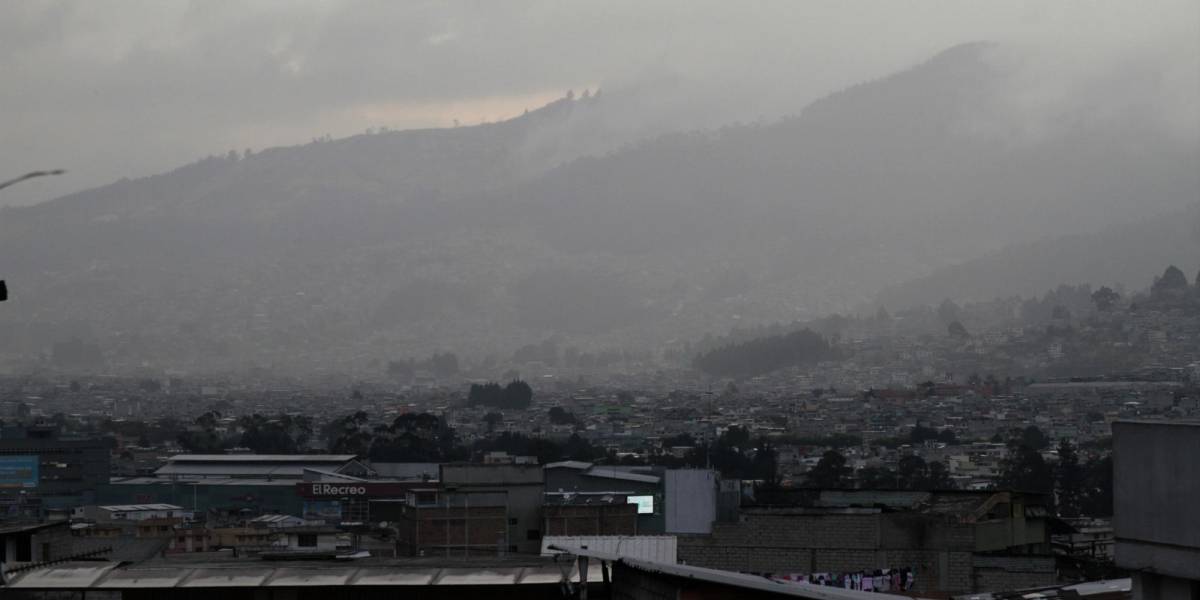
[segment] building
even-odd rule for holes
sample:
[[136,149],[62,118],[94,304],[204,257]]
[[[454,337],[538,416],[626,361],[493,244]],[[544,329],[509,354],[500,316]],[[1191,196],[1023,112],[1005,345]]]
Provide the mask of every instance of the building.
[[606,493],[546,493],[543,508],[543,536],[637,536],[638,505],[629,503],[626,496]]
[[[466,560],[422,559],[368,559],[313,557],[303,561],[285,560],[264,560],[260,557],[206,558],[203,554],[168,554],[135,561],[77,561],[43,565],[35,565],[8,572],[0,581],[0,597],[10,600],[121,598],[125,600],[201,600],[215,597],[230,600],[380,600],[404,597],[437,600],[562,600],[564,579],[579,579],[575,562],[537,556],[491,557]],[[599,568],[589,577],[591,597],[598,598],[603,590]]]
[[87,504],[94,504],[97,489],[108,483],[111,465],[110,447],[103,439],[63,437],[56,426],[39,425],[27,427],[7,427],[0,429],[0,514],[38,518],[46,511],[68,509]]
[[439,479],[442,488],[447,492],[461,494],[495,493],[503,495],[508,522],[504,530],[509,544],[508,551],[526,554],[539,554],[542,534],[542,507],[545,488],[543,468],[536,464],[498,464],[484,465],[456,463],[441,465]]
[[403,502],[385,501],[373,503],[372,512],[388,516],[387,522],[394,524],[397,532],[397,554],[401,556],[420,557],[427,556],[450,557],[501,556],[518,551],[512,524],[508,515],[507,496],[502,491],[450,490],[439,487],[411,489]]
[[1134,600],[1195,600],[1200,597],[1200,511],[1196,510],[1200,489],[1200,423],[1161,422],[1114,422],[1113,427],[1115,557],[1117,566],[1132,572]]
[[758,504],[741,507],[737,522],[716,522],[710,535],[679,536],[678,559],[684,564],[744,573],[801,575],[818,573],[838,575],[864,573],[879,570],[906,570],[915,574],[914,590],[921,593],[962,593],[1000,589],[1018,589],[1055,583],[1055,560],[1050,547],[1051,521],[1040,496],[1013,492],[941,492],[849,490],[794,490],[771,495],[759,494]]
[[235,454],[230,455],[177,455],[172,457],[150,477],[117,477],[99,487],[98,498],[104,504],[140,504],[163,503],[185,506],[198,513],[207,512],[235,517],[251,514],[277,513],[303,514],[307,498],[297,493],[300,482],[326,479],[356,481],[375,473],[352,455],[273,455]]
[[10,565],[14,563],[37,562],[55,560],[70,554],[73,546],[69,525],[66,521],[44,523],[7,523],[0,525],[0,563]]
[[439,556],[448,557],[493,556],[517,553],[538,554],[543,533],[542,508],[544,489],[543,471],[539,465],[513,464],[441,464],[438,481],[407,489],[402,499],[378,499],[371,502],[371,519],[392,524],[397,532],[397,553],[401,556]]
[[192,519],[192,513],[177,505],[169,504],[132,504],[130,505],[111,505],[79,507],[73,511],[72,517],[78,519],[85,519],[100,523],[109,523],[115,521],[139,521],[156,518],[169,518],[182,517],[186,519]]
[[279,479],[302,480],[306,470],[321,471],[357,477],[367,476],[372,473],[369,467],[358,461],[354,455],[324,455],[208,454],[183,454],[170,457],[165,465],[156,470],[155,475],[159,479],[190,480],[210,478],[225,479],[241,478],[275,480]]
[[623,497],[629,502],[638,506],[637,534],[709,533],[717,517],[720,483],[717,474],[712,470],[692,469],[671,470],[658,467],[628,468],[596,465],[578,461],[563,461],[545,465],[547,498],[550,505],[560,501],[555,499],[565,495],[578,494]]

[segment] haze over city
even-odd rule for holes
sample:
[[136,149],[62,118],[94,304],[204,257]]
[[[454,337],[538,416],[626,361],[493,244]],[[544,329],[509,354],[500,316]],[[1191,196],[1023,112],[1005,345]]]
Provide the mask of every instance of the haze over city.
[[0,5],[0,452],[0,597],[67,598],[254,598],[679,598],[938,599],[1195,600],[1200,584],[1200,462],[1200,205],[1200,3],[1096,1],[483,2],[45,0]]

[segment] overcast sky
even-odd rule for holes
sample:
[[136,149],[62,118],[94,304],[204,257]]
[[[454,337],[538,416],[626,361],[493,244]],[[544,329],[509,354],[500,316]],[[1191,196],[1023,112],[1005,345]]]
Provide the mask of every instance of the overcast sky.
[[671,79],[703,83],[727,95],[730,121],[799,111],[805,102],[844,86],[906,67],[954,44],[985,39],[1037,48],[1048,64],[1064,64],[1083,72],[1128,60],[1169,66],[1175,108],[1200,112],[1196,76],[1200,66],[1200,3],[1195,0],[1067,0],[819,1],[744,2],[687,0],[646,2],[642,0],[472,2],[231,0],[62,1],[17,0],[0,4],[0,180],[32,169],[67,168],[66,176],[35,181],[0,192],[0,205],[37,202],[118,179],[155,174],[212,153],[303,143],[326,133],[340,138],[373,127],[406,128],[471,124],[513,116],[573,89],[600,86],[609,91]]

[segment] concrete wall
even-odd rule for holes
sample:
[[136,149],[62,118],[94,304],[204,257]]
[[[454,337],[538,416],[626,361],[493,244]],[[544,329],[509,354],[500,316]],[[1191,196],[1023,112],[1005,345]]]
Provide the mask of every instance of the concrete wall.
[[1003,591],[1053,585],[1057,580],[1055,558],[1048,556],[1011,557],[1007,556],[979,556],[974,557],[974,587],[981,591]]
[[678,543],[678,556],[681,563],[725,570],[758,573],[842,573],[889,568],[914,568],[917,573],[915,590],[922,593],[933,592],[961,593],[980,591],[1017,589],[1053,583],[1056,575],[1053,558],[1048,556],[999,557],[975,554],[974,525],[915,513],[886,513],[867,508],[836,511],[746,508],[739,523],[715,523],[711,535],[680,535]]
[[441,484],[447,488],[464,492],[504,490],[507,495],[507,511],[509,518],[509,545],[515,547],[515,552],[526,554],[538,554],[540,550],[540,541],[542,534],[542,506],[545,492],[543,470],[540,465],[512,465],[446,464],[441,466]]
[[1162,576],[1200,581],[1200,488],[1200,423],[1144,422],[1118,422],[1113,424],[1114,442],[1114,508],[1115,558],[1119,567],[1136,571],[1151,571]]

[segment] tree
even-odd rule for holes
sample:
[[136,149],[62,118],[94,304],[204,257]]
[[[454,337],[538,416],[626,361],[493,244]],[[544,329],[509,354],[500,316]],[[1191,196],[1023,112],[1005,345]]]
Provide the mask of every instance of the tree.
[[930,490],[949,490],[957,487],[950,475],[949,471],[943,463],[939,461],[934,461],[929,463],[928,467],[927,478],[923,485],[923,489]]
[[240,418],[238,424],[243,430],[239,445],[261,454],[296,454],[307,448],[312,432],[312,417],[281,414],[272,419],[256,414]]
[[556,406],[549,409],[548,413],[548,417],[551,423],[557,425],[569,425],[576,424],[577,420],[574,414],[566,410],[560,406]]
[[939,306],[936,311],[939,319],[944,323],[949,324],[957,321],[959,319],[961,308],[947,297]]
[[485,415],[483,420],[487,427],[487,431],[491,433],[495,431],[496,427],[503,423],[503,415],[498,412],[489,412]]
[[336,418],[322,428],[322,434],[326,441],[328,450],[335,454],[352,454],[362,457],[368,456],[373,439],[373,435],[368,428],[369,416],[364,411],[358,411],[352,414]]
[[1009,448],[1009,454],[1002,466],[1002,472],[999,483],[1001,487],[1014,490],[1047,494],[1052,498],[1054,478],[1054,472],[1050,465],[1046,464],[1040,452],[1026,444],[1020,443]]
[[441,462],[465,458],[465,452],[457,444],[457,433],[440,417],[427,413],[406,413],[396,418],[390,425],[376,427],[375,432],[376,439],[370,450],[370,459],[385,462]]
[[199,416],[195,421],[195,426],[178,434],[177,441],[188,453],[206,454],[219,453],[223,448],[223,441],[216,431],[217,424],[221,415],[210,411]]
[[812,363],[834,357],[836,353],[823,337],[808,328],[787,334],[764,337],[715,349],[700,355],[693,362],[694,367],[711,375],[735,377],[752,377],[788,367]]
[[1051,440],[1037,426],[1031,425],[1021,430],[1020,435],[1019,444],[1027,446],[1038,451],[1044,450],[1049,447]]
[[865,467],[858,472],[857,477],[859,485],[858,487],[862,489],[895,489],[897,484],[898,477],[896,472],[884,467]]
[[927,470],[928,466],[925,461],[921,457],[914,455],[908,455],[903,457],[898,461],[897,468],[897,480],[899,489],[912,490],[923,489],[923,485],[927,477]]
[[499,408],[522,409],[528,408],[532,401],[533,390],[527,383],[518,379],[512,381],[502,388],[498,383],[492,382],[484,384],[472,384],[469,389],[467,403],[472,406],[486,406]]
[[1081,514],[1091,517],[1109,517],[1113,515],[1113,467],[1111,453],[1100,457],[1093,457],[1088,460],[1084,468],[1084,482],[1081,506]]
[[969,338],[969,334],[960,321],[952,321],[948,327],[948,332],[950,336],[961,339]]
[[772,444],[765,438],[759,438],[752,462],[752,479],[762,480],[767,488],[777,487],[779,483],[778,472],[778,453]]
[[1180,269],[1173,265],[1167,267],[1162,276],[1156,278],[1151,288],[1151,292],[1153,296],[1158,296],[1188,289],[1188,283],[1186,277]]
[[1081,515],[1083,503],[1085,472],[1079,461],[1075,447],[1068,440],[1062,439],[1057,448],[1059,460],[1055,470],[1055,491],[1059,514],[1064,517],[1077,517]]
[[1097,309],[1102,312],[1106,312],[1112,309],[1120,299],[1120,295],[1109,287],[1104,286],[1092,293],[1091,298],[1093,303]]
[[825,452],[815,467],[806,474],[805,484],[809,487],[826,489],[843,487],[851,470],[846,464],[846,458],[834,450],[830,450]]

